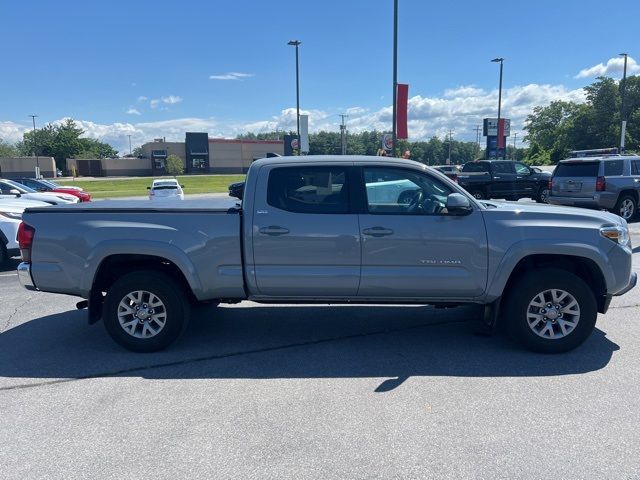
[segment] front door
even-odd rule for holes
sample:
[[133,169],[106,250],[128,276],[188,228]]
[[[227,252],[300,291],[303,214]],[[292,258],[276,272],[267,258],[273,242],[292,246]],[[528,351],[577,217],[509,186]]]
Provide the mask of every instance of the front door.
[[536,198],[538,186],[537,180],[538,176],[533,175],[533,171],[527,165],[517,162],[514,165],[516,172],[516,185],[519,196],[523,196],[532,198]]
[[490,184],[490,192],[492,198],[507,198],[513,196],[516,192],[516,173],[512,162],[506,161],[496,161],[491,162],[492,180]]
[[362,270],[358,297],[398,299],[416,298],[443,299],[468,298],[481,295],[485,292],[487,272],[487,239],[482,213],[477,209],[465,216],[449,215],[446,209],[446,198],[453,191],[437,178],[421,171],[391,167],[363,167],[366,200],[365,213],[360,215],[360,230],[362,242]]
[[347,181],[349,168],[341,165],[316,167],[311,165],[293,166],[276,165],[261,168],[258,186],[268,185],[266,191],[255,191],[256,199],[253,224],[253,250],[256,282],[260,295],[275,297],[347,297],[356,295],[360,276],[360,242],[357,214],[350,213],[349,186]]

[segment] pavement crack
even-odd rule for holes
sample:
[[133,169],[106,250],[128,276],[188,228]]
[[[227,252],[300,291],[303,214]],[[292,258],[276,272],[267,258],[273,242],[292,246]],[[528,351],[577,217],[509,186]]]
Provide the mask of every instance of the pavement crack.
[[16,307],[15,308],[13,312],[8,316],[6,321],[0,330],[0,334],[4,333],[9,327],[14,317],[18,312],[21,308],[28,304],[33,298],[33,296],[29,295],[27,299],[22,303]]
[[640,303],[635,303],[637,304],[629,305],[613,306],[609,308],[610,310],[613,309],[622,309],[635,308],[640,307]]
[[300,342],[239,351],[220,354],[208,355],[180,360],[140,366],[70,378],[52,380],[20,385],[0,387],[0,391],[6,391],[27,389],[67,383],[96,378],[106,378],[148,370],[172,367],[202,362],[284,350],[306,346],[310,346],[333,342],[400,332],[415,330],[427,327],[465,323],[470,320],[445,320],[399,328],[392,328],[360,333],[316,339]]

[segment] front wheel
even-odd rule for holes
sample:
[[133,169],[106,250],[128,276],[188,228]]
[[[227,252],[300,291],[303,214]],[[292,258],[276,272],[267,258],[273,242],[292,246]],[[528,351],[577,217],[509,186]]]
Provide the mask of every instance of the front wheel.
[[637,208],[637,204],[636,200],[633,196],[629,195],[625,195],[620,197],[614,208],[612,212],[618,215],[627,221],[631,220],[634,216],[636,212]]
[[107,331],[116,342],[129,350],[137,352],[152,352],[164,349],[177,339],[186,327],[189,314],[189,303],[181,286],[168,276],[163,273],[152,270],[141,270],[124,275],[110,287],[104,300],[103,318]]
[[585,341],[595,328],[597,313],[597,306],[594,294],[588,285],[579,277],[565,270],[545,268],[527,273],[521,280],[512,285],[507,297],[505,308],[505,320],[511,337],[531,350],[546,353],[561,353],[574,349]]

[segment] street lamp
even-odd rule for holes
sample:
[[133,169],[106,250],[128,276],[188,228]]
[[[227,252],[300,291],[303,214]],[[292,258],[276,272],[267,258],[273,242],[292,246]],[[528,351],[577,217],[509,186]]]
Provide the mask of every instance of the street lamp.
[[497,156],[499,160],[499,146],[501,143],[499,136],[500,130],[501,108],[502,83],[503,71],[503,64],[504,58],[500,57],[491,60],[491,62],[500,63],[499,86],[498,112],[497,129],[498,129],[497,150]]
[[287,44],[291,46],[295,46],[296,60],[296,99],[297,121],[297,126],[298,148],[298,154],[300,154],[301,141],[300,134],[300,122],[299,89],[299,52],[298,48],[301,42],[297,40],[290,40]]
[[627,65],[627,61],[628,53],[620,53],[619,55],[624,57],[623,79],[621,85],[621,108],[620,112],[621,122],[621,130],[620,149],[620,153],[624,153],[625,149],[625,133],[626,129],[625,108],[626,79]]
[[33,124],[33,155],[36,156],[36,178],[40,178],[39,156],[37,153],[37,140],[36,133],[35,118],[39,116],[37,115],[28,115],[32,118]]

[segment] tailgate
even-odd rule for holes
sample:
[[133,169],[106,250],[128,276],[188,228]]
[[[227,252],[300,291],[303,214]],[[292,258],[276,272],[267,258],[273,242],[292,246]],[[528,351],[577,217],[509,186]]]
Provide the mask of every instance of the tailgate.
[[581,161],[577,162],[560,162],[554,171],[551,195],[559,197],[592,198],[596,192],[596,181],[599,174],[600,161]]

